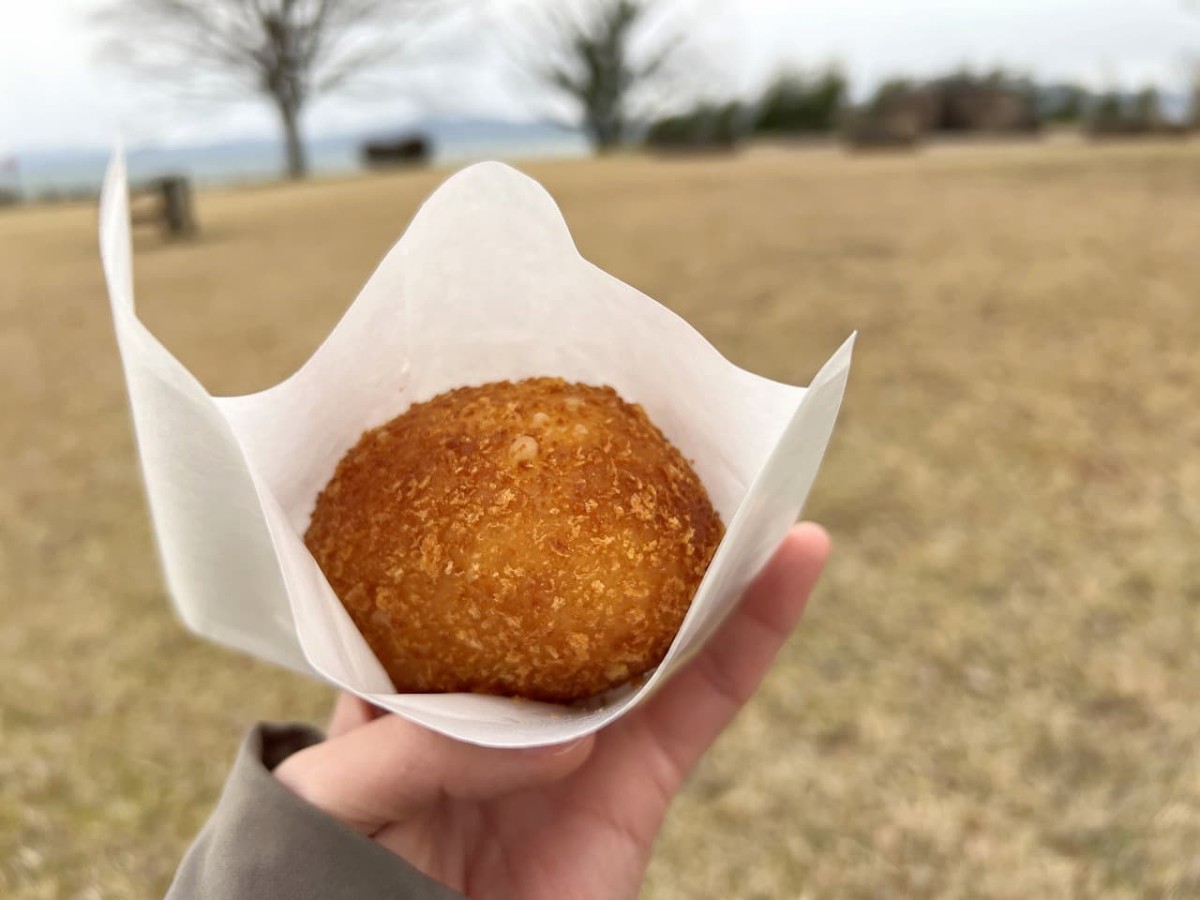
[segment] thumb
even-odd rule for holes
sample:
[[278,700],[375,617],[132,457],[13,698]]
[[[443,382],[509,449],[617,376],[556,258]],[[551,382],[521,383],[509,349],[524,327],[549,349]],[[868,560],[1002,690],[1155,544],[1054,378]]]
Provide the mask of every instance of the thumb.
[[533,749],[494,749],[465,744],[427,730],[395,715],[386,715],[288,757],[273,771],[276,778],[305,800],[342,822],[368,835],[385,825],[419,815],[443,798],[484,800],[548,784],[570,775],[586,761],[594,744],[591,737],[566,745]]

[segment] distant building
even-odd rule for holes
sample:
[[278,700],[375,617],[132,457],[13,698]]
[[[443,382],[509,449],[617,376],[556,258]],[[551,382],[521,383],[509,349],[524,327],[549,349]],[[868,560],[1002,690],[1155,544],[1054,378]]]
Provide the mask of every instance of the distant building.
[[935,81],[883,100],[881,113],[887,118],[906,116],[914,120],[920,132],[964,132],[994,134],[1016,134],[1036,131],[1040,124],[1032,97],[1015,87],[1002,84],[991,84],[964,77],[952,77]]
[[1031,93],[1013,85],[972,78],[968,76],[953,76],[918,85],[899,84],[883,89],[871,105],[856,116],[847,132],[848,139],[855,145],[910,145],[931,134],[944,133],[962,133],[996,135],[1017,135],[1037,132],[1041,122]]

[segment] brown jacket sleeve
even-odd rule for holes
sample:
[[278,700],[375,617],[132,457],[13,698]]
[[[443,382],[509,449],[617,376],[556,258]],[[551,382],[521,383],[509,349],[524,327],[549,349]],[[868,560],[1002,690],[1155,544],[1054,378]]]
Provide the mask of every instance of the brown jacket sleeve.
[[167,894],[167,900],[343,900],[373,900],[379,898],[410,900],[463,900],[461,894],[433,880],[385,848],[340,823],[292,793],[269,773],[287,756],[324,739],[315,729],[301,725],[259,725],[247,735],[213,814],[186,855]]

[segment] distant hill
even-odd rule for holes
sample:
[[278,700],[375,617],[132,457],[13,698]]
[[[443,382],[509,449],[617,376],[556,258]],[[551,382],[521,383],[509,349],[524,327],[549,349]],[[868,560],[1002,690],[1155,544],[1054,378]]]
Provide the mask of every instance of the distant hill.
[[[361,132],[317,137],[308,142],[313,173],[334,175],[359,169],[358,151],[362,141],[419,132],[432,139],[435,161],[446,163],[465,162],[473,159],[583,155],[588,150],[581,133],[548,123],[459,118],[431,118],[416,122]],[[201,184],[234,184],[276,179],[282,171],[283,149],[279,140],[255,138],[189,145],[130,147],[125,153],[132,180],[168,173],[185,173]],[[97,191],[111,152],[108,148],[54,149],[17,154],[16,175],[0,176],[4,185],[16,181],[20,190],[27,195]]]

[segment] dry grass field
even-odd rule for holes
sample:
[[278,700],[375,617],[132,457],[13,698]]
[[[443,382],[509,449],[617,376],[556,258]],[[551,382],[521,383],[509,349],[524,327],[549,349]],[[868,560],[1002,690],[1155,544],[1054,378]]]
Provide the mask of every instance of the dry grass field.
[[[1041,147],[941,150],[895,157],[759,149],[743,158],[542,163],[530,168],[557,196],[586,256],[682,313],[739,365],[801,384],[853,328],[862,331],[842,421],[807,513],[833,531],[836,552],[803,625],[753,704],[708,758],[671,814],[645,888],[646,898],[1200,897],[1200,149],[1152,144],[1107,148]],[[242,731],[260,718],[324,719],[329,690],[192,639],[173,620],[159,579],[95,246],[94,207],[15,210],[0,213],[0,614],[0,896],[17,899],[158,897],[216,795]],[[139,235],[136,282],[143,318],[213,391],[244,392],[275,383],[314,349],[442,172],[202,193],[202,239],[178,245]]]

